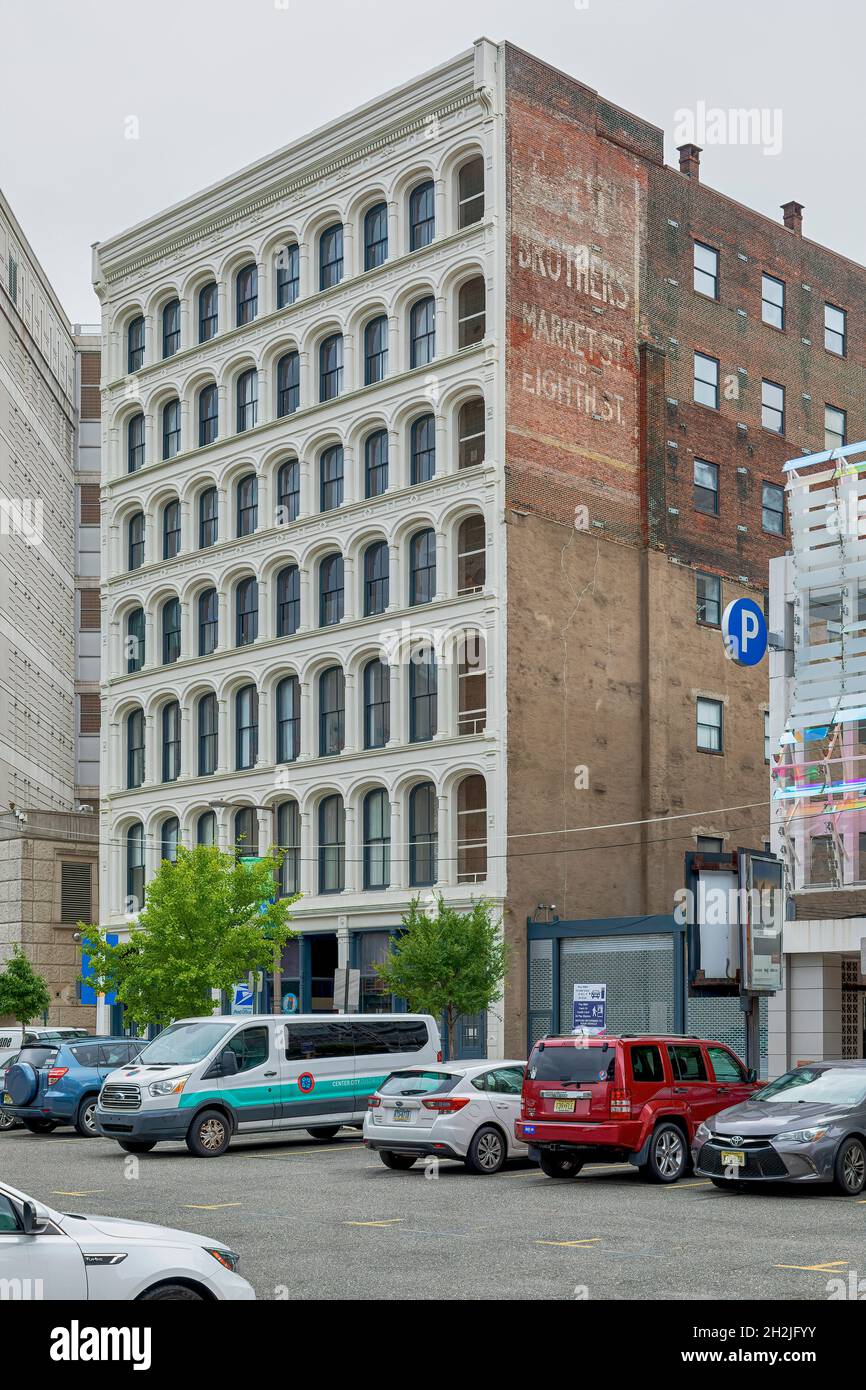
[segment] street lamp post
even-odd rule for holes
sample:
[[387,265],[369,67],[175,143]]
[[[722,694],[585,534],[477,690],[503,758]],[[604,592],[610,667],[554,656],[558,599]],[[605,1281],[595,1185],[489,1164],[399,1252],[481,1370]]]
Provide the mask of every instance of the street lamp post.
[[[271,848],[275,845],[277,838],[277,809],[276,805],[232,802],[225,800],[215,800],[208,803],[211,810],[251,808],[256,811],[268,811],[271,815],[272,821]],[[272,972],[272,996],[274,1003],[280,1000],[280,1009],[275,1011],[281,1012],[281,964],[276,966]]]

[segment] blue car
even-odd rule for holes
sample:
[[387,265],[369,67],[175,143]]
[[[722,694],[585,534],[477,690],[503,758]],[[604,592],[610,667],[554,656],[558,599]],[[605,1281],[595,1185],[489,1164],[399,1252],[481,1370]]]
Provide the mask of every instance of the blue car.
[[17,1118],[33,1134],[47,1133],[61,1125],[71,1125],[84,1137],[95,1137],[94,1115],[98,1095],[105,1077],[113,1070],[134,1061],[147,1040],[93,1036],[80,1038],[67,1042],[37,1042],[25,1046],[7,1068],[3,1085],[2,1108],[4,1114]]

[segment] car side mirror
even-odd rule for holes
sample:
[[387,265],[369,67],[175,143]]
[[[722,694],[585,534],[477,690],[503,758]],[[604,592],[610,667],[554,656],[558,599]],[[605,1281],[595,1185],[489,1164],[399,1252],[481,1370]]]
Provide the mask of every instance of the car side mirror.
[[22,1207],[22,1223],[25,1234],[34,1234],[37,1224],[37,1214],[35,1205],[30,1200],[25,1200]]
[[222,1076],[232,1076],[237,1074],[238,1070],[237,1056],[232,1049],[225,1049],[220,1056],[219,1071]]
[[756,1068],[749,1068],[747,1071],[747,1080],[749,1083],[753,1083],[757,1082],[758,1078],[758,1074]]

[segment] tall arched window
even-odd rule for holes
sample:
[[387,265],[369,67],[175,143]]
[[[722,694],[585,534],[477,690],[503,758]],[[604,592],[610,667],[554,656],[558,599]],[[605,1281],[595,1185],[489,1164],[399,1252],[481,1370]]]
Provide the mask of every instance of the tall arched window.
[[410,434],[411,468],[411,483],[416,484],[430,480],[435,475],[436,455],[435,420],[433,413],[428,413],[413,421]]
[[332,794],[321,801],[319,807],[319,892],[323,894],[343,891],[345,880],[345,814],[342,796]]
[[375,789],[365,796],[363,806],[363,889],[386,889],[390,883],[390,804],[387,792],[382,789]]
[[278,887],[279,897],[292,896],[300,891],[301,826],[298,803],[292,799],[280,804],[277,811],[277,829],[278,847],[282,852],[278,878]]
[[364,615],[369,616],[384,613],[388,607],[389,597],[389,552],[387,542],[381,541],[370,544],[364,552]]
[[163,559],[167,560],[175,558],[180,553],[181,533],[181,508],[179,500],[175,497],[164,505],[162,515],[162,541]]
[[458,417],[458,465],[461,470],[484,462],[486,445],[485,436],[485,408],[483,399],[478,398],[466,402],[461,406]]
[[258,584],[256,578],[248,577],[238,583],[236,591],[236,646],[240,647],[254,643],[258,635]]
[[364,380],[366,386],[383,381],[387,373],[388,355],[388,316],[380,315],[370,321],[366,326],[364,332]]
[[458,791],[457,830],[457,883],[481,883],[487,876],[487,815],[486,784],[483,776],[475,774],[466,777],[461,781]]
[[257,528],[258,520],[258,481],[255,473],[250,473],[241,478],[237,483],[236,498],[237,509],[236,516],[236,534],[239,538],[245,536],[253,534]]
[[257,292],[257,266],[253,262],[242,268],[238,273],[236,280],[236,326],[242,326],[253,321],[257,314],[258,297]]
[[300,403],[300,360],[298,351],[290,351],[280,358],[277,368],[277,416],[282,418],[298,410]]
[[436,542],[435,533],[432,528],[426,528],[412,535],[409,545],[410,575],[409,594],[410,605],[417,605],[432,601],[436,588]]
[[458,735],[482,734],[486,724],[486,649],[483,636],[476,632],[462,634],[458,642],[457,654],[458,704]]
[[160,829],[161,859],[172,863],[176,862],[178,847],[180,839],[180,825],[177,817],[170,817],[163,821]]
[[300,754],[300,689],[297,676],[292,675],[282,679],[278,684],[276,690],[276,763],[287,763],[295,761]]
[[276,258],[276,272],[277,308],[281,309],[294,303],[299,298],[300,268],[299,247],[295,242],[279,248]]
[[127,457],[128,473],[139,471],[145,464],[145,418],[143,413],[138,413],[130,418],[127,427]]
[[365,497],[370,498],[382,495],[388,489],[389,447],[388,433],[384,428],[368,435],[365,441]]
[[127,673],[135,673],[143,668],[145,657],[145,617],[143,608],[139,607],[130,611],[127,618],[125,644],[127,664]]
[[127,373],[133,373],[137,371],[143,366],[145,350],[145,321],[143,316],[139,315],[132,319],[127,330]]
[[319,244],[319,289],[325,290],[339,284],[343,277],[343,228],[341,224],[334,224],[321,233]]
[[208,693],[199,698],[197,714],[198,755],[197,762],[198,775],[203,776],[213,775],[216,771],[218,763],[218,703],[215,693]]
[[293,635],[297,632],[300,622],[300,576],[298,566],[293,564],[284,567],[278,574],[276,587],[277,597],[277,636],[282,637]]
[[435,300],[431,295],[416,302],[411,308],[409,321],[410,335],[410,366],[414,369],[430,364],[435,356]]
[[176,596],[164,601],[161,610],[162,644],[162,660],[164,665],[171,664],[179,660],[181,652],[181,608],[180,601]]
[[435,233],[435,188],[432,180],[427,180],[413,188],[409,198],[410,250],[414,251],[427,246],[433,241]]
[[437,732],[437,671],[434,652],[431,646],[417,648],[412,654],[409,667],[409,704],[410,742],[431,741]]
[[203,591],[198,597],[198,654],[203,657],[215,651],[218,643],[218,597],[216,588],[212,587]]
[[322,627],[336,624],[343,620],[344,608],[344,568],[342,554],[335,553],[325,557],[320,564],[319,625]]
[[237,770],[244,770],[254,767],[258,756],[258,693],[255,685],[249,684],[237,691],[235,698],[235,765]]
[[390,737],[390,667],[378,658],[370,661],[364,666],[363,681],[364,721],[364,748],[384,748]]
[[282,526],[298,519],[300,508],[300,469],[298,460],[293,458],[288,460],[281,465],[277,474],[277,524]]
[[199,420],[199,447],[204,447],[216,441],[218,436],[218,387],[212,383],[201,388],[198,400],[199,408],[198,412]]
[[253,857],[258,855],[258,819],[254,807],[244,806],[235,813],[233,825],[234,833],[234,843],[236,854],[241,857]]
[[470,160],[460,168],[458,176],[458,228],[463,228],[483,220],[485,208],[484,183],[484,159],[480,155]]
[[216,336],[218,329],[218,287],[216,282],[210,282],[200,289],[198,300],[198,339],[200,343],[209,341]]
[[409,874],[410,886],[425,886],[435,884],[437,877],[437,854],[438,828],[437,799],[433,783],[425,782],[414,786],[409,797]]
[[164,359],[174,355],[181,347],[181,308],[179,299],[174,298],[165,305],[162,312],[162,355]]
[[256,368],[250,368],[239,375],[236,387],[237,429],[238,433],[254,428],[257,423],[258,393],[258,374]]
[[386,202],[380,202],[369,209],[364,218],[364,270],[371,270],[385,263],[388,253],[388,210]]
[[333,334],[323,339],[319,350],[320,402],[325,402],[340,396],[343,386],[343,338],[341,334]]
[[130,516],[127,525],[128,553],[128,568],[131,572],[142,566],[145,558],[145,519],[143,511],[137,511]]
[[458,594],[466,594],[482,591],[486,581],[486,531],[484,517],[478,514],[465,518],[458,529],[457,554],[457,586]]
[[137,788],[143,785],[145,773],[145,722],[143,709],[137,708],[130,712],[127,718],[127,771],[126,784],[129,789]]
[[140,911],[144,904],[145,860],[144,837],[144,828],[141,822],[134,822],[128,829],[126,837],[126,887],[127,911],[134,913]]
[[331,756],[340,753],[345,745],[345,679],[343,671],[339,666],[334,666],[321,673],[319,680],[319,756]]
[[320,510],[324,512],[342,506],[344,491],[344,452],[341,445],[336,445],[323,450],[320,459]]
[[176,398],[166,403],[162,411],[162,460],[168,460],[174,458],[181,452],[181,410],[180,401]]
[[209,810],[201,813],[198,817],[196,824],[196,845],[216,846],[217,842],[217,826],[216,815],[214,811]]
[[460,289],[458,299],[458,347],[462,349],[472,346],[483,340],[486,330],[486,290],[484,277],[478,276],[465,283]]
[[181,773],[181,708],[175,698],[163,706],[163,781],[177,781]]
[[218,493],[217,488],[212,486],[204,489],[199,497],[199,548],[207,548],[216,543],[218,539]]

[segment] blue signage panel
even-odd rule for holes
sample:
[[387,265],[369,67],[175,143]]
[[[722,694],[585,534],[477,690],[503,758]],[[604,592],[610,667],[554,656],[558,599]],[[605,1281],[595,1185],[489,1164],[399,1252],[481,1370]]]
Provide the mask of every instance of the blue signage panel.
[[766,652],[768,639],[767,626],[762,608],[751,598],[739,598],[728,604],[722,618],[722,635],[727,654],[736,663],[745,666],[754,666],[762,660]]
[[[80,1003],[84,1005],[95,1006],[97,1002],[97,995],[92,985],[86,984],[80,984]],[[81,974],[85,977],[92,977],[92,970],[89,955],[83,950],[81,959],[82,967]],[[109,945],[116,945],[119,939],[117,933],[106,933],[106,940]],[[116,993],[112,991],[105,995],[105,1004],[110,1005],[116,1004]]]
[[573,1031],[583,1030],[595,1032],[604,1031],[606,1024],[606,984],[590,984],[576,983],[574,987],[573,1004]]

